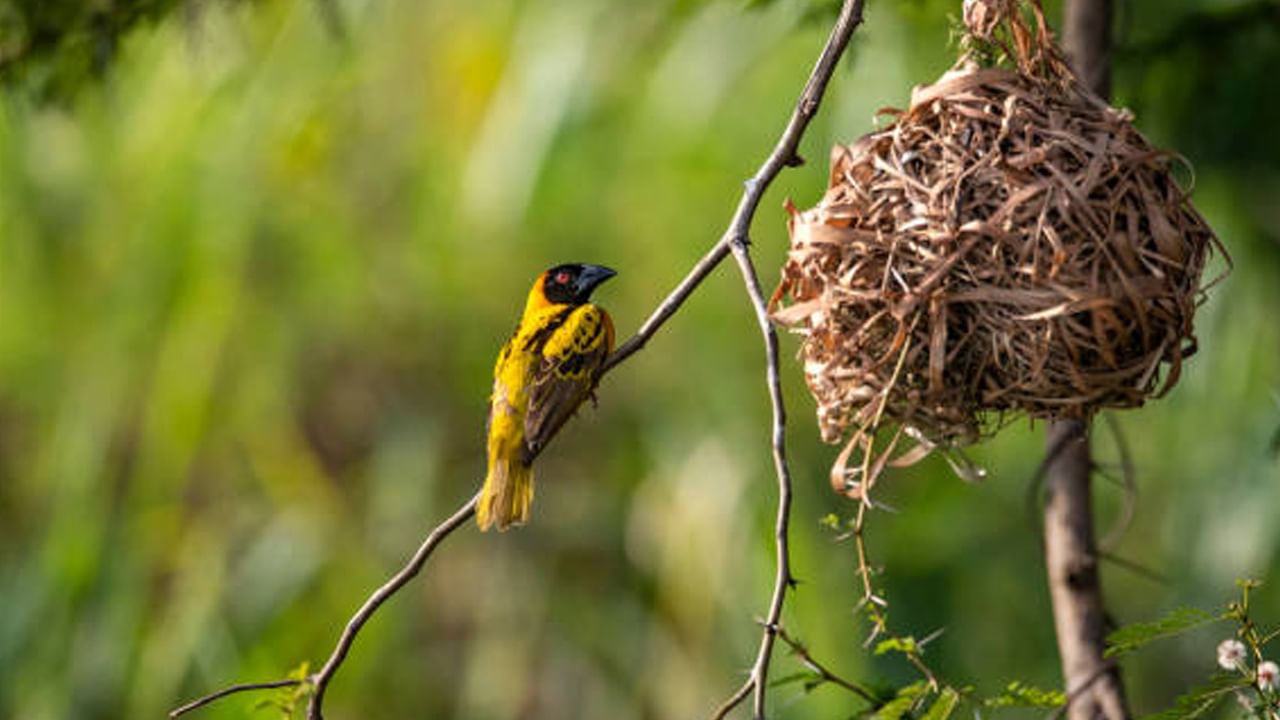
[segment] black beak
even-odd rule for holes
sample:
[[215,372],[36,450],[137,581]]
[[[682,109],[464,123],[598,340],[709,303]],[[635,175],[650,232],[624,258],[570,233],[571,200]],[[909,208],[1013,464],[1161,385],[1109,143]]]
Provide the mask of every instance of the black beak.
[[585,301],[590,295],[594,288],[615,275],[616,271],[606,267],[596,265],[584,264],[574,284],[575,295]]

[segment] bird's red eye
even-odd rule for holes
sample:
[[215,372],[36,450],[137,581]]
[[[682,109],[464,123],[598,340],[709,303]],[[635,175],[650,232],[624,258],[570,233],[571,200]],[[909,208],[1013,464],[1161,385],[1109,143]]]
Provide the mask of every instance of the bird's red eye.
[[571,279],[571,274],[566,271],[561,271],[557,273],[554,279],[556,283],[561,285],[565,285],[569,283]]

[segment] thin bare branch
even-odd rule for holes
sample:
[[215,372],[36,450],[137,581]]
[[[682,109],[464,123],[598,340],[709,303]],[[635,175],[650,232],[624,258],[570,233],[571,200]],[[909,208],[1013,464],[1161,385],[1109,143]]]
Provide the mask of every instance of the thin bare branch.
[[736,211],[724,235],[690,271],[682,281],[654,311],[642,325],[635,335],[619,346],[606,363],[606,371],[621,362],[644,346],[653,335],[675,312],[698,286],[732,251],[731,244],[736,241],[748,243],[750,225],[763,194],[783,167],[800,165],[803,161],[797,153],[799,143],[810,121],[816,113],[829,81],[855,29],[862,21],[863,0],[845,0],[831,33],[811,73],[788,124],[775,147],[757,173],[748,180]]
[[1115,660],[1107,660],[1098,666],[1093,673],[1086,677],[1080,685],[1069,692],[1063,704],[1048,715],[1047,720],[1060,720],[1070,709],[1074,703],[1092,691],[1093,685],[1115,669]]
[[284,688],[297,686],[305,683],[302,679],[293,678],[266,682],[236,684],[191,701],[169,712],[169,718],[177,718],[187,713],[231,695],[244,692]]
[[347,656],[351,646],[361,629],[382,604],[419,573],[426,561],[435,549],[446,537],[472,517],[480,496],[479,492],[451,516],[435,528],[422,543],[407,565],[374,592],[348,622],[334,649],[322,668],[311,679],[314,685],[314,691],[309,699],[307,710],[308,720],[323,720],[322,707],[324,695],[330,681]]
[[734,242],[733,253],[742,273],[746,289],[756,313],[766,348],[766,378],[772,406],[772,428],[771,445],[779,493],[775,524],[776,573],[773,593],[753,672],[754,682],[754,717],[763,719],[768,670],[787,590],[795,584],[790,572],[789,543],[789,523],[792,498],[792,488],[785,444],[785,408],[780,381],[778,339],[770,318],[757,275],[745,242]]
[[[866,545],[865,529],[868,511],[878,506],[867,490],[860,495],[859,509],[853,524],[851,535],[854,539],[858,567],[857,571],[862,583],[862,597],[858,606],[859,610],[865,610],[872,627],[864,643],[864,647],[870,647],[879,637],[891,634],[888,622],[888,601],[876,592],[872,579],[875,571],[871,566]],[[901,649],[904,657],[927,682],[931,690],[936,691],[942,686],[934,672],[923,659],[921,650],[941,633],[939,629],[915,645],[916,649]],[[864,458],[864,468],[868,467],[870,452]],[[862,477],[870,477],[865,468]]]
[[681,282],[656,308],[632,337],[617,347],[606,361],[602,372],[606,373],[642,348],[657,331],[679,308],[692,293],[730,252],[728,237],[722,239],[698,261]]
[[329,683],[342,664],[361,629],[379,608],[384,603],[419,573],[429,557],[443,540],[473,516],[479,497],[479,492],[431,531],[405,566],[371,594],[348,622],[334,649],[321,670],[302,680],[294,678],[269,682],[234,685],[183,705],[170,713],[170,717],[174,718],[232,694],[249,691],[294,686],[306,683],[314,686],[308,701],[307,714],[308,720],[322,720],[323,697]]
[[1170,587],[1172,584],[1169,576],[1149,567],[1124,557],[1104,551],[1099,551],[1098,557],[1130,572],[1137,576],[1162,586]]
[[789,635],[783,627],[778,627],[777,632],[778,638],[785,643],[804,665],[817,674],[822,681],[836,685],[853,693],[874,706],[880,702],[872,691],[867,688],[852,681],[847,680],[837,675],[815,659],[804,645]]
[[736,211],[724,235],[704,261],[724,254],[720,248],[725,247],[734,254],[761,330],[766,352],[766,379],[772,406],[771,445],[779,493],[775,524],[776,567],[774,588],[755,662],[746,681],[715,712],[712,718],[723,718],[748,696],[753,693],[753,716],[758,720],[764,719],[768,669],[788,588],[794,584],[790,571],[789,546],[789,523],[792,494],[785,444],[785,406],[780,383],[778,341],[754,265],[749,255],[750,227],[764,193],[784,167],[799,165],[802,161],[797,153],[800,140],[819,107],[829,81],[856,28],[862,21],[863,0],[846,0],[782,135],[771,153],[754,176],[747,181]]
[[738,705],[750,695],[755,686],[755,668],[753,668],[747,680],[728,698],[719,706],[711,716],[711,720],[722,720]]

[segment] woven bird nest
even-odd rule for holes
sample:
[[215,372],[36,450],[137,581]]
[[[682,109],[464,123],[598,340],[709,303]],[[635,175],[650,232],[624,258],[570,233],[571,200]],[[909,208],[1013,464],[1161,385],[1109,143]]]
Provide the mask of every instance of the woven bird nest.
[[824,440],[847,443],[831,473],[836,490],[859,498],[886,466],[911,463],[935,448],[971,443],[1009,417],[1085,418],[1104,408],[1131,408],[1168,391],[1177,380],[1183,360],[1195,351],[1192,316],[1203,295],[1201,276],[1208,252],[1221,246],[1172,174],[1174,157],[1153,147],[1134,127],[1129,113],[1112,108],[1078,82],[1054,45],[1037,2],[1013,0],[968,1],[964,12],[969,31],[959,63],[932,85],[914,89],[909,109],[895,112],[893,125],[833,150],[829,190],[816,207],[802,213],[789,206],[791,249],[773,300],[774,318],[804,336],[802,355]]

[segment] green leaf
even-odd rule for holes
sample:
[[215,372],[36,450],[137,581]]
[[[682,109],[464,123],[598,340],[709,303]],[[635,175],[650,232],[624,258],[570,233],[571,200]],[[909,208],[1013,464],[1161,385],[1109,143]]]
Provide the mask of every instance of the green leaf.
[[944,688],[939,696],[933,703],[923,717],[922,720],[947,720],[953,712],[959,703],[960,697],[959,693],[954,689],[950,687]]
[[1108,647],[1103,656],[1109,658],[1133,651],[1155,640],[1176,635],[1198,626],[1226,619],[1226,614],[1214,614],[1198,608],[1183,607],[1175,609],[1156,621],[1147,623],[1136,623],[1120,628],[1108,635],[1106,642]]
[[1196,688],[1177,698],[1174,707],[1159,713],[1147,716],[1142,720],[1193,720],[1206,714],[1212,710],[1234,690],[1249,686],[1250,682],[1248,678],[1235,673],[1218,673],[1205,685]]
[[983,705],[991,709],[1014,707],[1039,708],[1046,709],[1060,707],[1066,703],[1066,694],[1057,690],[1047,690],[1015,681],[1010,683],[1000,695],[985,700]]
[[910,711],[921,697],[928,693],[928,682],[920,681],[899,689],[894,697],[876,710],[872,716],[873,720],[899,720]]
[[913,637],[909,636],[889,638],[882,641],[876,645],[874,652],[876,656],[884,655],[890,652],[899,652],[905,654],[912,655],[919,654],[919,648]]
[[777,687],[796,683],[803,682],[805,687],[806,692],[825,682],[820,674],[807,670],[801,670],[773,680],[769,683],[770,687]]

